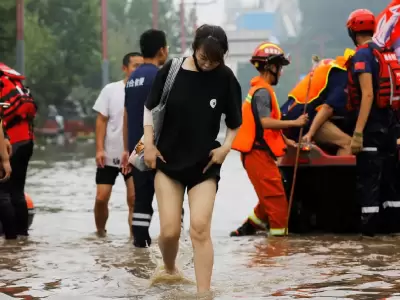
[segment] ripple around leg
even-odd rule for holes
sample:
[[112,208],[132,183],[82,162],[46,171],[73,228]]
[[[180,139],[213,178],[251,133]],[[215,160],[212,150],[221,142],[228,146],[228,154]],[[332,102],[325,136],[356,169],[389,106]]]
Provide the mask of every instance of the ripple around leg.
[[150,286],[152,286],[164,283],[171,284],[194,284],[194,282],[184,276],[184,274],[177,268],[175,272],[173,274],[166,272],[165,268],[164,266],[160,266],[158,267],[157,267],[153,275],[151,276],[150,281]]

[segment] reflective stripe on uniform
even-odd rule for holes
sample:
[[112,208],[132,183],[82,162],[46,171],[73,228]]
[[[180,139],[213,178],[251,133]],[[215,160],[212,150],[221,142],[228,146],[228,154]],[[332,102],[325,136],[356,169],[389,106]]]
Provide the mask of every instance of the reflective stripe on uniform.
[[254,210],[253,213],[248,217],[249,219],[250,220],[256,225],[264,229],[268,228],[267,227],[267,223],[266,223],[261,220],[255,215]]
[[140,221],[134,220],[132,223],[133,226],[148,227],[150,227],[150,221]]
[[392,207],[400,208],[400,201],[386,201],[382,204],[383,208],[391,207],[394,208]]
[[361,151],[366,152],[376,152],[379,150],[375,147],[365,147],[361,149],[363,150]]
[[253,97],[249,94],[248,93],[245,99],[248,103],[251,103],[252,98]]
[[146,227],[150,227],[150,223],[152,218],[152,215],[143,213],[134,213],[133,216],[133,220],[132,224],[133,226]]
[[134,219],[144,219],[151,220],[152,216],[150,214],[138,213],[134,213],[133,216]]
[[278,236],[285,235],[285,228],[272,228],[269,230],[269,234],[274,236]]
[[362,213],[379,213],[379,206],[370,206],[368,207],[362,207]]

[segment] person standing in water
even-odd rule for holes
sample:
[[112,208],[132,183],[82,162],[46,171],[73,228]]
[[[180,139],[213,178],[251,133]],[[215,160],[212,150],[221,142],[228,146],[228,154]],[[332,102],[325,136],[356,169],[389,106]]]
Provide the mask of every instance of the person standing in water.
[[250,61],[260,74],[251,80],[251,87],[242,108],[243,123],[233,143],[232,149],[240,152],[243,165],[256,191],[259,201],[253,212],[237,230],[231,232],[230,236],[241,236],[255,234],[257,230],[269,230],[269,234],[275,236],[284,236],[287,219],[288,204],[280,172],[276,162],[277,158],[284,155],[287,145],[295,147],[295,142],[285,137],[282,132],[282,128],[301,127],[308,123],[308,114],[302,114],[295,120],[281,120],[281,113],[278,101],[273,88],[278,83],[283,67],[290,63],[284,52],[278,45],[268,42],[264,42],[255,49]]
[[[155,277],[181,277],[175,263],[178,251],[181,228],[181,212],[185,190],[187,191],[190,210],[190,232],[194,253],[194,264],[198,293],[210,291],[214,255],[211,237],[211,221],[220,175],[221,166],[230,151],[233,140],[241,123],[241,88],[233,73],[224,63],[224,57],[228,50],[228,40],[224,31],[220,26],[203,25],[197,29],[192,46],[193,56],[185,58],[168,96],[166,112],[159,141],[156,148],[153,139],[153,120],[151,111],[159,104],[166,78],[171,66],[171,62],[167,64],[158,72],[144,109],[144,157],[147,165],[156,170],[155,181],[155,188],[160,219],[160,235],[158,241],[164,264]],[[225,120],[227,127],[225,140],[222,145],[216,140],[220,129],[221,114],[226,116]]]
[[[140,40],[140,47],[144,60],[144,64],[139,67],[136,71],[132,73],[126,85],[125,105],[123,135],[124,135],[124,151],[122,157],[122,166],[129,170],[128,158],[143,135],[143,120],[144,104],[150,92],[152,85],[160,66],[164,65],[168,57],[168,47],[165,31],[150,29],[141,34]],[[149,229],[153,213],[153,209],[152,205],[154,196],[154,171],[146,171],[142,172],[133,167],[132,173],[135,183],[135,191],[136,199],[133,217],[132,228],[134,238],[133,243],[135,247],[143,248],[151,246],[151,238],[149,233]],[[182,212],[182,223],[183,221],[183,210]]]
[[[112,188],[119,173],[125,173],[121,168],[120,160],[123,150],[123,123],[125,92],[125,85],[131,73],[144,62],[141,54],[137,52],[133,52],[125,55],[122,62],[122,69],[125,75],[124,79],[119,81],[108,84],[104,87],[94,105],[93,109],[98,113],[96,121],[96,162],[97,166],[96,177],[97,190],[94,211],[96,227],[98,236],[103,237],[106,233],[106,224],[108,217],[108,203],[112,192]],[[131,228],[134,200],[135,196],[134,187],[134,182],[131,173],[122,174],[126,185],[127,197],[127,202],[129,210],[128,216],[129,230],[132,236]]]

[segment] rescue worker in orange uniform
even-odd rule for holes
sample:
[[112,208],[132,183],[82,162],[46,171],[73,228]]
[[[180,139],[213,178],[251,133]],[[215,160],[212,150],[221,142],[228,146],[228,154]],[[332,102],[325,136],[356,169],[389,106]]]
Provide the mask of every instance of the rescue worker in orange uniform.
[[[307,102],[307,111],[310,117],[310,125],[305,128],[305,134],[303,138],[303,142],[309,143],[313,140],[320,145],[333,145],[337,155],[351,155],[350,143],[352,138],[346,133],[347,129],[344,121],[347,95],[346,93],[347,83],[347,73],[346,64],[348,57],[355,52],[348,48],[343,56],[339,56],[334,59],[325,59],[320,62],[315,69],[306,76],[289,94],[289,100],[283,105],[282,110],[285,115],[284,119],[292,119],[297,117],[303,110],[305,102]],[[289,137],[298,141],[299,130],[292,130],[284,133]],[[342,120],[335,123],[332,117]]]
[[[347,95],[345,91],[347,86],[347,71],[345,66],[347,59],[345,56],[340,56],[335,59],[324,59],[319,62],[312,71],[301,80],[288,95],[288,101],[281,107],[284,120],[288,120],[295,119],[303,113],[305,105],[307,101],[307,112],[311,121],[304,128],[304,134],[303,141],[309,143],[313,140],[320,145],[335,146],[335,153],[337,150],[337,155],[351,155],[350,147],[351,137],[347,134],[343,132],[340,122],[335,123],[329,120],[333,116],[340,118],[344,118]],[[284,134],[289,138],[297,141],[299,137],[299,128],[292,128],[284,130]]]
[[261,74],[251,79],[251,87],[242,107],[243,122],[232,145],[232,149],[241,152],[242,163],[257,194],[259,202],[252,213],[241,227],[231,233],[231,236],[241,236],[254,234],[259,230],[266,230],[269,226],[269,234],[278,236],[284,235],[287,220],[288,204],[280,172],[276,163],[276,158],[285,155],[286,145],[295,146],[295,142],[286,138],[282,133],[282,129],[292,127],[302,127],[308,122],[308,115],[301,115],[298,119],[285,121],[281,120],[281,114],[278,102],[273,88],[278,82],[283,67],[290,63],[283,50],[275,44],[266,42],[258,46],[254,52],[250,61]]
[[353,133],[351,145],[352,152],[356,155],[357,188],[356,188],[358,200],[361,207],[361,231],[364,236],[374,236],[379,229],[381,223],[385,223],[387,232],[398,232],[400,228],[400,202],[396,190],[396,182],[395,169],[397,160],[396,141],[396,120],[394,110],[400,108],[400,65],[395,53],[392,49],[382,48],[375,44],[372,39],[376,25],[376,21],[373,13],[366,9],[359,9],[352,12],[349,17],[347,23],[348,34],[357,47],[356,52],[348,62],[348,101],[347,106],[349,113],[349,119],[353,121]]

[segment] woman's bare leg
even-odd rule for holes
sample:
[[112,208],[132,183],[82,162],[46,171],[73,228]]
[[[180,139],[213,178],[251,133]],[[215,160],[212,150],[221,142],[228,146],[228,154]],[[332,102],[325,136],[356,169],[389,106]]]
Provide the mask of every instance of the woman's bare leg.
[[211,279],[214,260],[214,254],[210,231],[211,231],[211,224],[212,216],[217,189],[217,185],[215,179],[209,179],[193,187],[188,193],[190,212],[190,234],[192,242],[194,254],[194,262],[197,287],[197,291],[201,293],[210,291]]
[[155,191],[158,204],[158,208],[160,220],[160,235],[158,240],[160,251],[161,251],[165,267],[165,271],[168,273],[175,273],[175,263],[178,251],[181,228],[181,222],[182,206],[184,193],[184,189],[183,185],[169,177],[160,171],[157,171],[155,178]]

